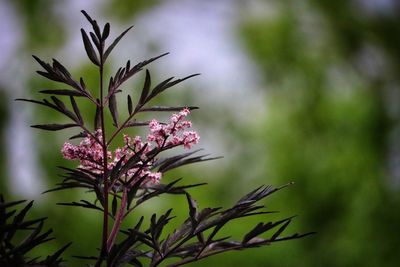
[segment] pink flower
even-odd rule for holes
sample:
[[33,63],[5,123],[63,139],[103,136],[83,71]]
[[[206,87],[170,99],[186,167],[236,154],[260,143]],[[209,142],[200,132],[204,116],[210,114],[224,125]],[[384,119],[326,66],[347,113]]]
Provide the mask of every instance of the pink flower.
[[[123,134],[124,146],[116,148],[114,153],[107,151],[107,169],[112,170],[123,157],[122,166],[128,162],[131,157],[143,150],[139,161],[120,178],[127,181],[131,179],[133,184],[142,177],[146,176],[146,182],[153,183],[159,183],[162,176],[161,172],[151,172],[155,158],[149,160],[146,155],[152,148],[153,143],[159,148],[167,146],[177,146],[182,145],[185,149],[189,149],[199,142],[200,136],[194,131],[187,131],[187,129],[192,127],[192,123],[185,119],[191,112],[186,108],[178,113],[172,114],[168,124],[163,124],[154,119],[150,121],[149,126],[150,133],[146,137],[145,143],[140,136],[136,136],[132,139],[129,135]],[[79,168],[89,170],[95,173],[103,173],[103,152],[102,145],[98,142],[101,142],[103,137],[101,130],[96,130],[93,135],[89,135],[82,140],[79,145],[75,145],[65,142],[61,150],[64,158],[71,160],[79,160]]]

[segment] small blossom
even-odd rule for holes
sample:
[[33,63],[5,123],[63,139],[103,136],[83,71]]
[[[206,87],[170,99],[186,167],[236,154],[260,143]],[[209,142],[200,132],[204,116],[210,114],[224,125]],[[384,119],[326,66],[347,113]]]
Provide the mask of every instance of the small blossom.
[[[116,148],[114,153],[107,151],[107,169],[112,170],[121,159],[124,158],[122,164],[126,164],[131,157],[142,151],[139,162],[133,167],[126,172],[121,178],[127,181],[131,179],[133,184],[142,177],[146,176],[145,181],[155,184],[159,182],[162,176],[162,172],[152,172],[151,170],[153,163],[156,159],[149,161],[146,155],[151,149],[153,143],[159,148],[166,146],[177,146],[182,145],[185,149],[189,149],[199,142],[200,136],[194,131],[187,131],[187,129],[192,127],[192,123],[185,119],[191,112],[186,108],[178,113],[172,114],[167,124],[163,124],[154,119],[150,121],[149,126],[150,131],[144,142],[140,136],[133,137],[123,134],[124,146]],[[96,130],[93,135],[89,135],[82,140],[79,145],[75,145],[65,142],[61,150],[63,157],[70,160],[79,160],[79,168],[89,170],[95,173],[101,173],[104,159],[103,151],[101,143],[103,136],[101,130]],[[132,181],[131,177],[135,177]]]

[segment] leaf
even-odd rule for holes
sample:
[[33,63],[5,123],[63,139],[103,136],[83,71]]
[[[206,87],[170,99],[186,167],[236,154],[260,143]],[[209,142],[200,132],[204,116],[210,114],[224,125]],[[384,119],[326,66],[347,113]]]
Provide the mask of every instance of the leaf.
[[0,203],[0,209],[3,209],[11,207],[22,203],[26,202],[26,200],[19,200],[21,201],[16,201],[10,202]]
[[50,73],[41,71],[37,71],[35,72],[42,76],[50,80],[52,80],[58,82],[64,82],[64,80],[62,79],[57,75],[53,73]]
[[79,126],[80,125],[74,124],[43,124],[41,125],[33,125],[30,127],[41,129],[43,130],[54,131],[62,130],[68,128]]
[[127,99],[128,111],[129,115],[132,115],[133,111],[132,100],[130,95],[128,93]]
[[97,37],[100,39],[101,37],[100,29],[96,21],[97,20],[94,20],[90,17],[86,11],[82,10],[81,11],[81,12],[91,24],[93,28],[93,29],[95,32]]
[[80,82],[79,80],[80,86],[80,88],[82,91],[86,91],[86,86],[84,81],[82,77],[80,77]]
[[61,111],[65,112],[67,110],[65,105],[61,100],[54,96],[51,96],[51,98],[56,105]]
[[152,91],[150,94],[151,95],[146,96],[146,98],[143,103],[147,102],[154,97],[160,92],[161,92],[166,89],[171,80],[175,79],[173,78],[175,77],[171,77],[167,79],[158,84]]
[[112,205],[112,215],[115,216],[117,212],[117,200],[116,195],[113,196]]
[[82,117],[78,106],[74,98],[72,97],[74,96],[70,96],[70,101],[73,108],[74,112],[77,117],[78,120],[83,126],[84,122],[84,121]]
[[291,218],[285,220],[287,221],[279,228],[277,232],[275,232],[271,238],[271,240],[273,240],[277,239],[280,235],[287,227],[291,222]]
[[81,132],[77,134],[70,137],[69,140],[80,138],[84,138],[88,136],[87,135],[85,132]]
[[101,36],[103,43],[106,40],[109,35],[110,31],[110,24],[108,23],[106,23],[103,30],[102,34],[102,38]]
[[[14,218],[13,222],[12,223],[14,226],[21,226],[21,222],[22,223],[24,218],[29,210],[32,206],[33,205],[33,201],[30,201]],[[14,227],[12,230],[7,233],[5,240],[11,240],[15,233],[17,229],[18,228]]]
[[184,106],[176,107],[158,106],[152,106],[154,107],[149,107],[140,109],[140,112],[163,112],[180,111],[184,109],[184,108],[188,108],[190,110],[194,110],[199,109],[199,107],[193,106],[186,107]]
[[43,90],[39,91],[40,93],[47,94],[59,95],[68,96],[86,96],[82,92],[73,90],[63,89],[55,89],[53,90]]
[[150,122],[151,121],[147,121],[143,122],[134,120],[132,121],[131,121],[125,124],[124,127],[125,128],[133,127],[144,126],[148,126]]
[[146,73],[145,80],[141,94],[138,104],[138,106],[143,106],[141,105],[145,104],[146,100],[150,90],[151,82],[151,78],[150,73],[147,68],[146,71]]
[[47,258],[44,263],[50,266],[60,262],[62,261],[57,259],[61,256],[61,255],[72,243],[72,241],[61,248],[52,255],[47,257]]
[[109,109],[111,113],[115,128],[116,127],[118,127],[118,112],[117,107],[116,98],[115,94],[112,94],[109,99]]
[[52,72],[53,71],[51,66],[40,59],[37,56],[33,55],[32,56],[42,67],[43,68],[48,72]]
[[59,71],[66,77],[71,77],[71,75],[67,69],[59,62],[55,59],[53,59],[53,69],[55,69]]
[[197,224],[197,214],[198,216],[197,207],[197,202],[191,197],[189,193],[186,193],[187,200],[189,208],[189,216],[191,220],[193,226],[195,227]]
[[92,40],[99,52],[100,50],[101,52],[101,45],[99,40],[93,32],[91,32],[89,33]]
[[98,58],[94,49],[84,29],[81,29],[81,32],[84,45],[86,52],[89,58],[95,65],[100,66],[100,64]]
[[186,80],[193,77],[200,75],[201,74],[194,74],[183,78],[172,81],[170,81],[174,78],[172,77],[164,81],[155,87],[149,96],[147,100],[148,101],[153,98],[157,95],[169,88]]
[[97,104],[96,109],[94,121],[94,125],[95,129],[101,129],[101,113],[100,108]]
[[147,175],[145,175],[141,177],[140,176],[139,180],[135,181],[135,182],[129,191],[127,197],[127,210],[129,210],[133,199],[135,198],[137,192],[142,184],[142,183],[147,177]]
[[103,212],[103,209],[97,206],[96,205],[84,200],[81,200],[81,202],[74,202],[76,201],[69,203],[56,203],[57,205],[64,206],[81,207],[91,209],[98,210],[102,212]]
[[133,26],[130,26],[130,27],[120,34],[106,50],[103,57],[103,61],[105,62],[111,52],[118,43],[122,38]]

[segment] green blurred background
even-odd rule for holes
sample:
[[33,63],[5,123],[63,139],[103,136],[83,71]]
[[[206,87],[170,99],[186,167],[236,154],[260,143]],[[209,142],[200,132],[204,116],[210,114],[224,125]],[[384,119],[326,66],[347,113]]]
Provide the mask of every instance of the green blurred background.
[[[35,216],[49,216],[47,226],[53,228],[56,240],[39,248],[35,255],[52,251],[70,241],[74,244],[66,253],[67,266],[85,266],[82,262],[72,259],[70,255],[95,254],[99,243],[101,216],[95,212],[58,206],[54,203],[91,198],[88,194],[78,191],[39,195],[58,181],[57,165],[72,164],[62,159],[59,150],[67,135],[33,131],[27,125],[60,120],[43,109],[12,101],[16,97],[37,97],[37,90],[54,86],[34,74],[37,68],[30,55],[34,54],[48,61],[54,56],[70,68],[73,74],[87,77],[89,84],[96,85],[96,72],[86,59],[79,32],[80,27],[88,28],[88,24],[78,10],[84,9],[102,24],[109,20],[115,37],[125,27],[134,24],[134,29],[115,51],[109,69],[114,71],[129,58],[134,62],[165,52],[172,52],[167,58],[151,65],[155,80],[201,72],[201,76],[164,95],[162,104],[198,105],[202,108],[190,116],[202,138],[200,146],[215,156],[224,155],[224,159],[185,168],[166,177],[165,181],[182,176],[186,183],[208,182],[209,186],[191,191],[201,206],[227,206],[252,189],[262,184],[282,185],[292,181],[296,184],[264,201],[268,209],[281,211],[277,216],[258,218],[265,221],[295,214],[299,215],[286,233],[317,231],[316,235],[299,240],[280,243],[272,246],[217,256],[189,266],[298,266],[340,267],[345,266],[398,266],[400,262],[400,144],[399,139],[400,95],[400,3],[395,0],[294,0],[206,1],[184,0],[153,1],[123,0],[101,1],[0,0],[1,53],[0,58],[1,191],[9,199],[36,198]],[[173,207],[179,224],[187,213],[185,198],[167,197],[147,204],[141,211],[146,215]],[[242,221],[232,225],[228,234],[237,237],[258,221]],[[135,89],[144,77],[141,73],[125,90]],[[139,215],[133,215],[127,226],[135,222]]]

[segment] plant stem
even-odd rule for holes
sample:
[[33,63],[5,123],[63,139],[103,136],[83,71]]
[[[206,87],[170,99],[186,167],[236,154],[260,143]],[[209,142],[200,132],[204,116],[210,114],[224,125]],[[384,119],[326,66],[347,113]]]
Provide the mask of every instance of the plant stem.
[[107,147],[105,131],[104,111],[103,88],[103,78],[104,72],[103,65],[103,56],[100,52],[100,64],[99,68],[100,76],[100,110],[101,124],[102,138],[103,160],[103,188],[104,204],[103,223],[102,240],[101,257],[105,257],[108,253],[107,249],[108,229],[108,195],[109,193],[107,175],[108,166],[107,157]]
[[127,203],[127,188],[124,188],[123,191],[120,208],[115,218],[114,224],[111,232],[107,242],[107,248],[108,252],[110,251],[115,241],[117,235],[121,226],[125,213],[125,211]]

